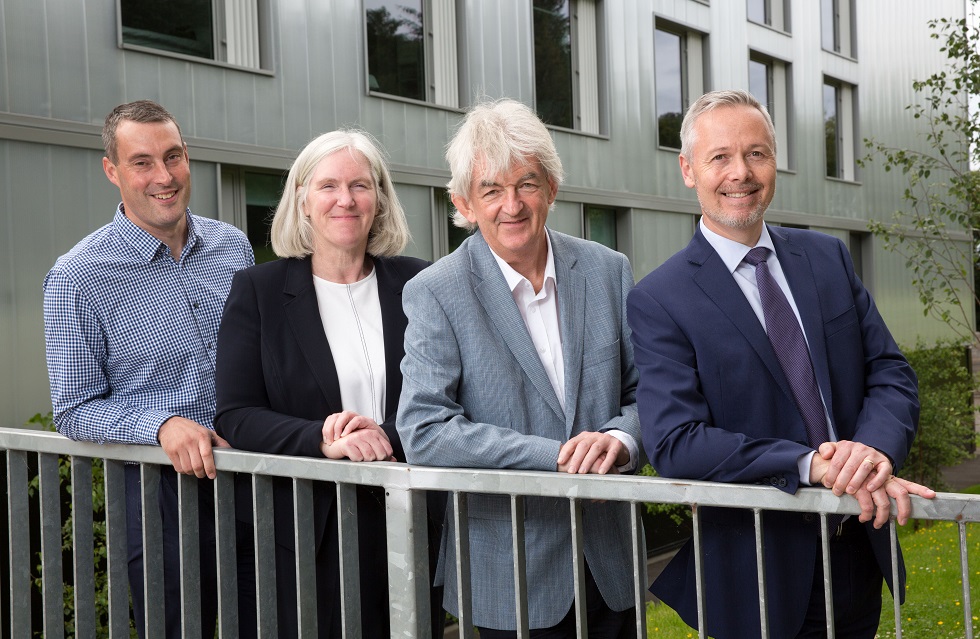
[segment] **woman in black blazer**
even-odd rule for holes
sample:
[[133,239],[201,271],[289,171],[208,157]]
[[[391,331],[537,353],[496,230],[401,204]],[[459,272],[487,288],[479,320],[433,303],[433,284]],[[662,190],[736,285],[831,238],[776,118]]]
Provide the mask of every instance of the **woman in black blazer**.
[[[303,149],[292,166],[271,227],[272,247],[281,259],[242,270],[235,275],[220,327],[217,355],[217,432],[236,448],[277,454],[365,461],[405,460],[394,422],[402,381],[399,365],[404,354],[403,339],[407,321],[401,306],[402,286],[429,263],[418,259],[396,256],[410,240],[407,224],[381,151],[367,135],[358,131],[335,131],[316,138]],[[389,637],[384,494],[380,488],[357,487],[358,537],[360,553],[362,637]],[[334,484],[320,481],[313,488],[319,636],[341,637],[338,541]],[[297,636],[295,565],[291,481],[277,477],[274,486],[279,637]],[[441,593],[433,592],[434,636],[442,637]],[[430,499],[431,524],[441,526],[441,504]],[[250,503],[240,504],[239,517],[251,525]]]

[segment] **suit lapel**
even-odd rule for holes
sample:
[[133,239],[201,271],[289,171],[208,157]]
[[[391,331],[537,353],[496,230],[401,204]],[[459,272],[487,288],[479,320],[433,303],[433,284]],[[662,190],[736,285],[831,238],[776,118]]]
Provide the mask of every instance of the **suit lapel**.
[[806,337],[816,378],[829,414],[833,415],[832,397],[829,368],[821,308],[812,266],[804,249],[790,240],[776,228],[769,228],[779,262],[787,281],[799,312]]
[[558,311],[561,333],[562,353],[564,364],[566,437],[571,435],[577,407],[577,397],[581,381],[582,367],[584,352],[584,327],[586,308],[586,279],[574,268],[577,262],[577,258],[558,234],[549,232],[552,243],[556,271]]
[[301,260],[292,259],[287,263],[286,280],[283,290],[283,311],[294,338],[308,366],[310,375],[316,380],[331,413],[339,412],[343,409],[339,381],[333,361],[332,353],[324,331],[314,287],[311,269],[311,262],[309,258]]
[[783,393],[792,401],[793,399],[788,383],[764,329],[726,265],[698,230],[686,250],[688,260],[698,267],[693,274],[694,281],[721,310],[740,331],[764,364]]
[[481,233],[476,232],[467,242],[471,271],[476,279],[474,290],[483,308],[501,337],[535,388],[560,419],[564,420],[564,414],[531,339],[527,328],[504,277]]
[[403,311],[401,298],[403,285],[395,279],[390,271],[390,264],[382,258],[374,257],[382,319],[386,369],[386,394],[385,419],[396,414],[400,394],[401,380],[400,363],[404,355],[404,342],[403,338],[407,325],[407,319]]

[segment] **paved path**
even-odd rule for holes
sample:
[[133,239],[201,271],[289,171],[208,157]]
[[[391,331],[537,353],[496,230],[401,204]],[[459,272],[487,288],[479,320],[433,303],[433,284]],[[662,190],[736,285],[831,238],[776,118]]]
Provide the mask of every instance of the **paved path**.
[[980,456],[973,455],[956,466],[943,469],[943,475],[945,479],[949,484],[952,491],[959,491],[971,486],[980,484]]

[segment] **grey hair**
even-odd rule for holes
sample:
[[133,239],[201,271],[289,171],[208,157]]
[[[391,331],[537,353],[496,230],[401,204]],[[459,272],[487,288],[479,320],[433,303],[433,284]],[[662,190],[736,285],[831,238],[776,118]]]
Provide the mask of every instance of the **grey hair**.
[[746,106],[757,109],[764,117],[765,123],[772,145],[773,154],[776,152],[776,136],[773,122],[767,110],[756,98],[746,91],[738,90],[720,90],[704,94],[693,103],[686,112],[680,129],[681,147],[681,153],[689,162],[691,158],[690,154],[695,141],[694,125],[700,116],[716,108],[728,106]]
[[125,120],[141,123],[172,122],[176,126],[183,145],[183,139],[180,127],[173,115],[156,102],[149,100],[139,100],[116,106],[105,119],[101,135],[106,156],[112,164],[118,164],[117,129],[120,123]]
[[[446,150],[446,157],[452,176],[447,186],[450,195],[469,199],[475,167],[478,162],[485,176],[499,176],[515,163],[539,162],[549,182],[556,187],[564,180],[563,167],[550,132],[531,108],[517,101],[505,98],[494,101],[482,101],[470,109],[456,131]],[[453,215],[453,222],[456,226],[472,231],[477,227],[456,211]]]
[[299,154],[290,168],[282,196],[272,220],[270,236],[272,246],[276,256],[301,258],[312,254],[315,243],[315,233],[310,221],[303,212],[310,183],[316,168],[323,159],[339,151],[358,152],[365,157],[370,168],[377,195],[377,210],[368,238],[367,252],[376,256],[391,256],[399,254],[410,241],[410,233],[404,211],[395,191],[384,154],[376,140],[365,131],[350,129],[325,133],[311,141]]

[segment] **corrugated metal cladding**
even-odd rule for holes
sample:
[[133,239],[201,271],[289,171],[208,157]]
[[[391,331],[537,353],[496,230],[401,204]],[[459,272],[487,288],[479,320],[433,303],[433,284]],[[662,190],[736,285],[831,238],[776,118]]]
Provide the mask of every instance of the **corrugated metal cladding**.
[[[389,151],[416,239],[409,252],[429,258],[440,257],[448,244],[441,187],[448,177],[442,151],[461,115],[455,107],[383,96],[369,91],[365,11],[368,0],[216,0],[215,16],[226,16],[232,29],[241,29],[243,10],[259,24],[248,45],[260,47],[258,70],[124,45],[118,15],[124,0],[48,0],[44,3],[0,0],[0,291],[0,412],[6,424],[19,424],[35,412],[49,410],[41,312],[41,282],[50,264],[79,239],[110,219],[119,195],[102,174],[99,129],[104,116],[118,103],[144,97],[160,101],[176,115],[188,140],[194,171],[193,211],[246,226],[245,189],[249,171],[282,171],[305,142],[323,131],[354,124],[373,132]],[[966,0],[842,0],[852,57],[822,49],[820,2],[767,1],[773,26],[748,21],[747,9],[761,0],[577,0],[595,6],[596,56],[577,54],[580,64],[597,64],[598,86],[575,93],[590,103],[578,111],[593,129],[597,111],[599,135],[555,128],[553,132],[569,175],[551,224],[568,233],[587,234],[582,214],[584,204],[615,208],[618,243],[640,278],[685,244],[692,232],[697,203],[679,176],[676,151],[657,147],[654,29],[661,26],[690,36],[687,86],[748,88],[748,56],[773,62],[778,80],[773,91],[789,116],[780,153],[789,154],[769,217],[773,222],[805,225],[845,237],[865,231],[868,218],[884,218],[901,206],[902,179],[874,167],[856,170],[856,181],[825,178],[823,84],[829,78],[848,87],[857,155],[862,137],[872,136],[899,147],[923,143],[904,106],[914,100],[910,83],[942,67],[945,60],[925,26],[930,17],[963,17]],[[447,56],[455,39],[456,60],[428,61],[427,82],[443,82],[456,63],[458,96],[447,96],[445,86],[426,86],[430,100],[467,107],[479,96],[507,96],[535,104],[533,0],[423,0],[421,7],[432,17],[431,50]],[[944,334],[943,326],[923,318],[901,261],[867,237],[862,269],[887,319],[903,343]],[[215,55],[228,61],[244,54],[231,49]]]

